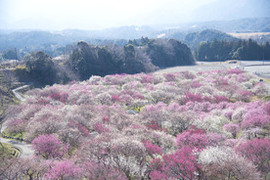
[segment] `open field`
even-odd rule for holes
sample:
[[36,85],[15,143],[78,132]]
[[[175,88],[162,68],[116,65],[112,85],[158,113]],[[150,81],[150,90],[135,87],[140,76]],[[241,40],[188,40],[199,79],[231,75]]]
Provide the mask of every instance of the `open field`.
[[238,68],[245,70],[245,71],[250,72],[257,75],[258,76],[264,78],[270,78],[270,61],[239,61],[239,65]]

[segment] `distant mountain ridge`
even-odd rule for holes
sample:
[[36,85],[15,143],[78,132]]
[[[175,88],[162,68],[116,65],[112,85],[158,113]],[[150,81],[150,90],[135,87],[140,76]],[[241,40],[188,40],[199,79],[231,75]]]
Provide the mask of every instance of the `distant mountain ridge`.
[[176,39],[185,43],[192,49],[194,50],[200,43],[205,42],[217,40],[223,41],[222,40],[230,41],[234,41],[238,39],[228,34],[217,30],[211,29],[206,29],[208,30],[204,30],[190,33],[187,34],[179,33],[172,34],[172,35],[168,37]]
[[123,46],[131,39],[140,39],[141,37],[156,38],[168,38],[166,39],[174,38],[183,42],[193,49],[202,41],[211,41],[215,39],[220,40],[225,40],[230,41],[236,39],[223,32],[270,32],[270,17],[264,18],[251,18],[228,21],[217,21],[194,23],[189,23],[173,26],[152,27],[146,26],[129,26],[99,30],[72,30],[72,29],[60,31],[55,31],[51,32],[47,31],[38,31],[22,30],[19,32],[12,30],[0,30],[0,52],[14,48],[19,49],[22,57],[26,54],[34,51],[41,50],[53,56],[57,56],[71,50],[75,43],[81,40],[83,40],[95,45],[99,45],[103,46],[109,44],[115,44]]
[[240,19],[247,18],[255,18],[270,17],[270,1],[268,0],[217,0],[213,2],[202,6],[196,9],[193,14],[193,20],[198,21],[219,21]]

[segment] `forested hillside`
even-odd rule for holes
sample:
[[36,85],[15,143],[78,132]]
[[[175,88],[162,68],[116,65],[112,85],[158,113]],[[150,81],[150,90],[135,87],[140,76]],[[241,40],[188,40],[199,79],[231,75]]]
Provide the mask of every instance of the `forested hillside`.
[[247,60],[270,60],[270,46],[268,42],[264,45],[260,45],[251,39],[247,41],[245,40],[231,41],[219,41],[215,39],[214,41],[210,42],[204,42],[199,45],[195,53],[196,59],[202,61],[223,61],[232,59]]
[[68,62],[74,72],[79,74],[80,78],[84,80],[89,78],[92,75],[99,75],[103,76],[108,74],[112,74],[119,73],[117,74],[125,73],[132,74],[142,72],[151,72],[160,68],[164,68],[169,67],[183,65],[191,65],[196,64],[192,56],[190,49],[184,44],[176,40],[154,39],[142,38],[140,41],[144,43],[139,44],[134,41],[129,43],[124,46],[120,46],[114,45],[102,47],[90,45],[85,42],[79,42],[76,47],[71,54]]
[[51,56],[57,56],[70,53],[72,49],[76,42],[82,39],[96,45],[100,45],[113,44],[123,45],[127,43],[127,40],[116,39],[110,38],[112,39],[106,39],[102,38],[98,39],[88,34],[92,33],[84,33],[84,31],[80,31],[76,34],[75,32],[71,33],[69,31],[59,32],[37,31],[32,31],[28,32],[24,32],[0,33],[0,52],[8,51],[9,50],[16,49],[19,56],[18,58],[21,59],[27,54],[37,51],[43,51]]
[[220,31],[212,29],[208,29],[200,31],[199,31],[186,34],[182,33],[175,33],[170,36],[178,40],[182,41],[188,45],[192,50],[195,50],[198,45],[203,42],[210,42],[215,40],[226,41],[235,41],[238,39],[233,37],[232,36]]
[[124,74],[122,73],[133,74],[143,72],[152,72],[161,68],[183,65],[194,65],[195,63],[190,49],[184,44],[176,40],[156,39],[141,38],[139,44],[134,40],[123,46],[114,45],[100,46],[92,45],[83,41],[78,42],[73,48],[68,56],[63,56],[61,60],[55,60],[47,54],[41,51],[36,52],[26,55],[21,62],[20,65],[13,69],[19,80],[26,82],[33,82],[38,86],[51,85],[55,83],[66,83],[73,80],[86,80],[93,75],[98,75],[103,76],[111,74]]
[[[266,17],[267,18],[250,18],[227,21],[192,22],[192,23],[177,24],[172,27],[168,26],[169,27],[133,26],[125,26],[116,28],[112,28],[100,30],[82,30],[70,29],[59,31],[50,31],[2,30],[0,28],[0,53],[12,49],[16,49],[18,54],[18,58],[21,59],[28,53],[41,50],[53,57],[70,53],[73,47],[78,41],[83,40],[95,45],[99,45],[103,46],[109,44],[115,44],[123,46],[127,43],[129,39],[138,39],[142,37],[147,37],[151,39],[159,37],[161,34],[163,38],[174,38],[183,42],[193,49],[202,41],[211,41],[215,39],[220,40],[226,40],[230,41],[235,39],[225,34],[224,32],[269,32],[270,18]],[[267,37],[262,37],[264,38],[254,39],[259,42],[264,42],[270,39]]]

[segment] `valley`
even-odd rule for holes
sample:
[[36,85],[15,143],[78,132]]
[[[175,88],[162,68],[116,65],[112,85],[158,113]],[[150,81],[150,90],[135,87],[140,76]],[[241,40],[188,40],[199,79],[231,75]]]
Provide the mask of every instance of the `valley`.
[[270,180],[270,0],[151,0],[143,1],[119,0],[115,1],[107,0],[56,0],[18,0],[14,1],[0,0],[0,171],[0,180]]

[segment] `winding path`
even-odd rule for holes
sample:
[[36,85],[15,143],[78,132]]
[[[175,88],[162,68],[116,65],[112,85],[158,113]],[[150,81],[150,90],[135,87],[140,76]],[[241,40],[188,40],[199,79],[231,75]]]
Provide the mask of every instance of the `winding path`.
[[[163,69],[156,72],[161,73],[167,72],[167,73],[171,72],[192,71],[198,72],[199,71],[206,71],[221,70],[231,68],[239,68],[245,70],[249,70],[245,67],[250,66],[250,64],[243,64],[248,62],[241,62],[238,64],[229,64],[222,62],[198,62],[198,64],[193,66],[180,66],[171,68]],[[4,143],[10,144],[13,148],[14,147],[20,151],[20,157],[28,157],[34,155],[34,151],[32,148],[31,144],[29,144],[15,140],[2,138],[0,136],[0,141]],[[25,85],[18,88],[12,90],[13,94],[17,97],[16,98],[23,102],[25,99],[22,94],[17,91],[21,90],[29,87],[29,85]],[[5,123],[3,123],[1,130],[1,135],[5,128],[7,127]],[[266,82],[265,83],[265,84],[270,94],[270,84]],[[256,74],[255,72],[249,71],[250,72]],[[253,67],[255,68],[254,64]],[[249,62],[247,63],[252,63],[250,62]],[[270,78],[268,77],[267,77],[265,78]]]
[[12,91],[16,98],[20,100],[21,101],[25,101],[25,99],[22,94],[17,91],[30,87],[28,86],[30,85],[26,85],[22,86],[12,90]]
[[[30,144],[23,142],[11,139],[4,138],[0,137],[0,142],[5,143],[10,145],[19,151],[19,156],[25,158],[34,155],[34,151],[31,145],[32,144]],[[25,85],[18,88],[12,90],[13,93],[16,97],[18,99],[21,101],[25,101],[25,98],[18,91],[29,87],[29,85]],[[5,122],[2,124],[1,133],[2,135],[3,133],[3,132],[7,127],[6,123]]]
[[34,150],[32,149],[32,145],[30,144],[28,144],[24,142],[21,142],[16,140],[1,138],[0,136],[0,139],[1,143],[5,143],[10,145],[19,151],[19,156],[24,158],[27,157],[34,155]]

